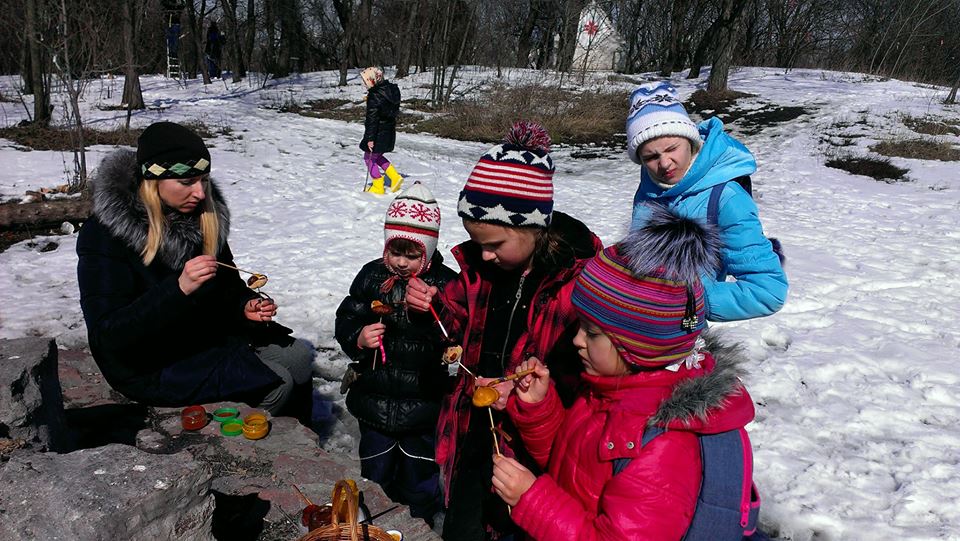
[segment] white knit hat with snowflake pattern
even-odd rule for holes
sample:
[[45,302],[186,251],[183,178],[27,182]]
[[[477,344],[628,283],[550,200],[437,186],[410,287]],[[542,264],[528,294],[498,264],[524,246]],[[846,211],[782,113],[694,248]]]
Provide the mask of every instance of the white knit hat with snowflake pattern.
[[436,250],[440,228],[441,216],[438,204],[429,189],[418,181],[403,191],[391,203],[387,209],[384,226],[384,260],[386,264],[387,245],[394,239],[401,238],[409,240],[421,246],[423,252],[420,269],[417,274],[425,273],[429,268],[430,262]]

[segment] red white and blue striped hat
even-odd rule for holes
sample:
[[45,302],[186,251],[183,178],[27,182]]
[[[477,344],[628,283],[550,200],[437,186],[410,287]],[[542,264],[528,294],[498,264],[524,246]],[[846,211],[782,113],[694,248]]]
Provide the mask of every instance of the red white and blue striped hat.
[[458,213],[462,218],[516,227],[547,227],[550,223],[553,206],[553,183],[554,165],[549,153],[550,137],[540,124],[530,122],[516,122],[502,144],[492,147],[482,156],[472,172],[459,196]]
[[678,217],[658,204],[652,209],[650,221],[644,227],[632,232],[621,242],[604,250],[588,262],[577,279],[572,294],[572,301],[579,315],[594,323],[609,337],[625,362],[638,366],[659,367],[670,365],[687,357],[693,350],[698,336],[706,326],[706,309],[704,289],[699,276],[715,268],[719,260],[719,237],[714,228],[690,219]]

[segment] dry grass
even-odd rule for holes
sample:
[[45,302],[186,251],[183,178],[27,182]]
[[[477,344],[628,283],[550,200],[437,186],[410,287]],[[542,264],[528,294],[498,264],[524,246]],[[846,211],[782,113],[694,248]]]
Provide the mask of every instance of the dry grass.
[[[0,128],[0,137],[11,140],[21,147],[31,150],[73,151],[72,130],[63,127],[49,126],[27,125]],[[143,129],[135,129],[127,130],[121,127],[110,130],[97,130],[90,128],[83,128],[84,143],[87,147],[95,145],[128,146],[135,146]],[[183,123],[203,138],[208,139],[214,138],[220,135],[231,135],[233,129],[228,126],[211,127],[200,120]]]
[[890,182],[904,181],[909,170],[898,167],[892,164],[890,160],[886,158],[861,158],[850,156],[843,156],[829,160],[824,164],[829,167],[843,170],[853,174],[867,176],[879,181]]
[[[67,151],[74,150],[70,130],[59,127],[46,127],[35,125],[17,126],[4,128],[0,128],[0,137],[8,139],[23,147],[33,150],[44,150]],[[136,129],[127,131],[121,128],[105,131],[84,128],[83,132],[84,140],[87,146],[103,144],[104,145],[119,145],[134,146],[142,130]]]
[[916,132],[922,134],[936,136],[949,135],[960,136],[960,121],[938,120],[927,118],[905,116],[901,119],[907,127]]
[[323,99],[307,101],[302,104],[291,102],[279,108],[279,112],[284,112],[293,113],[309,117],[331,119],[352,122],[362,122],[365,114],[365,106],[345,107],[343,106],[353,103],[349,100],[333,98],[329,99]]
[[871,146],[869,150],[885,156],[927,160],[950,161],[960,161],[960,149],[949,143],[932,141],[921,139],[903,139],[883,141]]
[[728,113],[737,100],[744,97],[755,97],[751,94],[729,90],[725,92],[717,93],[711,93],[701,89],[694,92],[687,101],[686,108],[689,113],[696,113],[703,117]]
[[515,120],[530,120],[542,123],[556,144],[581,144],[622,145],[628,94],[599,92],[578,93],[552,88],[530,85],[510,88],[496,87],[473,100],[458,102],[437,116],[417,122],[411,129],[432,133],[445,138],[493,143],[500,141]]

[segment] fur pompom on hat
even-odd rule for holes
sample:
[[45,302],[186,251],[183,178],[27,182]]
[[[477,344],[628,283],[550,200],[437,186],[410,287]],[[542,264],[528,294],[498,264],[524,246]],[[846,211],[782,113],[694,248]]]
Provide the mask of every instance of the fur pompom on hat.
[[654,205],[646,226],[632,232],[620,242],[604,250],[588,262],[577,279],[572,294],[572,301],[578,313],[602,329],[609,337],[624,361],[636,366],[663,367],[684,359],[693,351],[698,335],[706,328],[704,289],[700,279],[702,273],[715,271],[719,262],[720,246],[719,235],[714,227],[678,216],[659,205]]
[[553,206],[553,183],[554,165],[549,153],[551,141],[549,135],[541,125],[533,122],[518,122],[513,125],[502,143],[489,149],[481,158],[473,170],[460,194],[458,204],[458,214],[461,218],[515,227],[547,227],[550,223]]
[[427,271],[437,247],[441,218],[440,209],[432,193],[421,182],[417,182],[402,192],[391,203],[387,209],[384,226],[384,262],[389,267],[387,260],[387,248],[392,240],[400,238],[409,240],[420,246],[423,252],[420,267],[416,274],[421,274]]
[[136,156],[142,178],[147,179],[177,179],[192,178],[210,173],[210,154],[201,137],[187,127],[171,122],[157,122],[147,127],[139,137]]
[[698,128],[688,115],[680,100],[676,89],[664,82],[644,83],[632,92],[630,99],[630,108],[626,122],[627,142],[627,149],[630,159],[637,164],[643,164],[637,153],[644,142],[663,136],[677,136],[689,139],[694,153],[698,152],[702,144]]

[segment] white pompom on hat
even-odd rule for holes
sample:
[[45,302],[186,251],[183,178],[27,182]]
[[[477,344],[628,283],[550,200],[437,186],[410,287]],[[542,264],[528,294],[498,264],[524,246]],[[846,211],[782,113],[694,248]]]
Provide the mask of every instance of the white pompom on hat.
[[694,153],[698,152],[703,143],[697,126],[689,117],[679,98],[676,89],[664,82],[644,83],[632,92],[630,100],[631,104],[626,123],[628,155],[633,162],[643,165],[637,151],[645,142],[663,136],[678,136],[690,139]]
[[437,247],[441,218],[440,209],[434,197],[427,187],[416,181],[412,186],[401,192],[388,207],[386,214],[384,226],[384,263],[389,265],[386,259],[387,248],[392,240],[399,238],[410,240],[420,246],[423,251],[420,268],[416,274],[426,273]]

